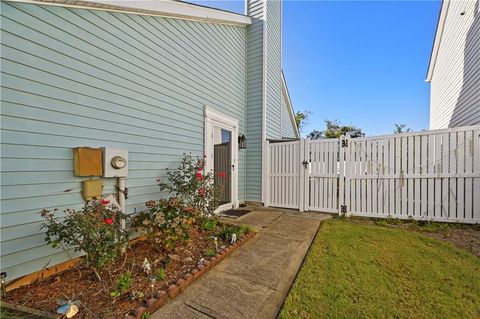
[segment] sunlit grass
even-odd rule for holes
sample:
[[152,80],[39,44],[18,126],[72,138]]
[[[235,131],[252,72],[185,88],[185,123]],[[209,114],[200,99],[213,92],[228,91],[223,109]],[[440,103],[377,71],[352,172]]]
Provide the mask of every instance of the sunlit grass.
[[416,232],[371,224],[353,223],[347,220],[333,219],[323,223],[291,290],[279,318],[480,318],[480,258],[452,245],[422,235]]

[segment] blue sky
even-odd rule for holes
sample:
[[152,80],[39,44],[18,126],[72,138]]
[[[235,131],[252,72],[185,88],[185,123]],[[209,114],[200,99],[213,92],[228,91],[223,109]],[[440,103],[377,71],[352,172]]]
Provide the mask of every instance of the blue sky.
[[[354,124],[362,128],[367,135],[387,134],[392,132],[395,123],[404,123],[415,131],[428,128],[429,118],[429,85],[424,82],[441,1],[283,1],[283,66],[295,110],[308,110],[313,112],[303,133],[324,128],[324,119],[336,119],[346,124]],[[197,0],[192,2],[243,13],[244,1],[213,1]]]

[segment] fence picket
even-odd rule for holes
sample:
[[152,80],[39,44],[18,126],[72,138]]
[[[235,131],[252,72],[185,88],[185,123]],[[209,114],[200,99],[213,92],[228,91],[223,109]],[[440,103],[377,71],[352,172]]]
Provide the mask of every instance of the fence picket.
[[[457,218],[457,190],[456,186],[457,178],[448,178],[449,186],[449,205],[448,214],[449,218]],[[457,144],[457,132],[453,132],[449,134],[449,143],[450,147],[449,152],[449,173],[457,173],[457,151],[458,153]]]
[[[473,181],[473,214],[472,219],[478,222],[480,219],[480,178],[474,178]],[[480,129],[476,129],[473,134],[473,159],[474,163],[473,164],[473,168],[474,172],[480,174]]]
[[[449,133],[443,133],[442,136],[442,174],[449,174],[449,158],[450,160],[449,151],[450,151],[449,142],[450,142]],[[449,179],[444,177],[442,179],[442,208],[441,213],[442,218],[449,218],[448,210],[449,208],[449,199],[450,195],[449,188]]]
[[[413,155],[414,159],[414,164],[413,162],[414,169],[413,173],[419,177],[422,175],[421,156],[421,136],[414,136],[414,150],[415,150]],[[422,203],[421,193],[420,178],[415,178],[413,182],[414,206],[413,215],[418,217],[422,216],[421,213],[421,201]]]
[[[457,173],[461,174],[465,172],[465,132],[458,132],[457,139]],[[465,202],[464,204],[465,196],[464,194],[465,188],[464,178],[457,178],[457,219],[465,219]]]
[[[414,167],[414,154],[415,150],[414,145],[414,136],[409,136],[407,140],[407,175],[415,174]],[[414,181],[412,178],[408,178],[407,189],[407,215],[412,216],[414,213],[414,201],[415,203],[414,194]]]
[[366,143],[365,162],[366,170],[365,174],[367,178],[365,180],[366,186],[366,196],[365,201],[366,207],[364,211],[362,212],[371,213],[373,212],[372,201],[372,179],[370,178],[373,174],[372,173],[372,161],[373,163],[372,150],[373,146],[372,141],[367,141]]
[[[395,139],[391,138],[389,140],[389,151],[388,172],[389,176],[393,176],[395,173]],[[395,206],[395,179],[389,179],[388,183],[389,185],[389,208],[387,216],[388,215],[394,215],[396,207]]]
[[[427,169],[427,173],[429,176],[433,176],[435,172],[434,170],[435,164],[435,158],[434,154],[435,148],[435,135],[422,136],[422,138],[426,140],[427,148],[427,155],[425,158]],[[435,185],[435,180],[432,178],[428,178],[427,189],[428,195],[427,208],[426,215],[429,217],[434,216],[434,207]]]
[[[473,218],[473,178],[465,178],[464,182],[465,184],[465,219]],[[466,131],[466,141],[465,168],[465,172],[468,173],[474,172],[473,163],[474,150],[473,147],[474,146],[473,139],[473,131]]]
[[442,135],[438,133],[435,137],[435,174],[438,176],[435,179],[435,186],[434,209],[434,213],[433,217],[438,218],[442,218],[442,181],[440,177],[442,170]]

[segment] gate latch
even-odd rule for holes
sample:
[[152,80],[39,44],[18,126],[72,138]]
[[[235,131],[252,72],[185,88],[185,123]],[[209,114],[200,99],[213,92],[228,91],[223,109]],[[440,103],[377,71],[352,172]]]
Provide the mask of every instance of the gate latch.
[[309,162],[305,160],[304,161],[303,160],[301,164],[305,167],[303,168],[307,169]]

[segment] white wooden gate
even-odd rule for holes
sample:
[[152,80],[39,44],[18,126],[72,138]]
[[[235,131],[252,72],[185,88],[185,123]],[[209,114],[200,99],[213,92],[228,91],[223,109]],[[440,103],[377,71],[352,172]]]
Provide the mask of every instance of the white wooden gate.
[[329,139],[327,140],[314,140],[306,142],[306,148],[309,155],[309,167],[306,176],[309,180],[308,182],[309,190],[307,193],[308,197],[305,209],[310,210],[329,212],[338,212],[339,206],[338,198],[339,182],[339,153],[340,139]]
[[303,210],[303,203],[301,204],[304,193],[300,194],[300,186],[301,173],[303,173],[303,168],[301,162],[301,147],[303,151],[304,140],[297,140],[297,141],[274,143],[266,143],[266,159],[267,163],[266,168],[268,172],[267,179],[268,191],[266,192],[267,196],[266,206],[270,206],[300,209]]
[[480,223],[480,125],[450,129],[352,139],[348,138],[310,141],[306,140],[285,142],[267,143],[265,148],[267,161],[266,192],[265,205],[316,211],[346,213],[359,216],[407,218],[441,221],[472,223]]

